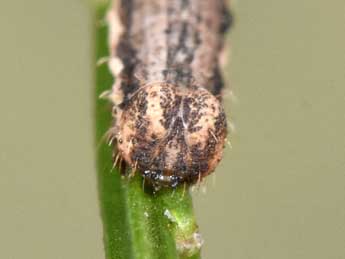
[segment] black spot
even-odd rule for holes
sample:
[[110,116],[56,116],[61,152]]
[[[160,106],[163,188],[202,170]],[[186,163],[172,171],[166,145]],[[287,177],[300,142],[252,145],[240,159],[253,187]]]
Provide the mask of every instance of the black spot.
[[226,5],[226,3],[223,3],[223,5],[221,9],[222,15],[222,19],[221,24],[219,30],[219,32],[223,34],[224,33],[228,31],[233,25],[233,16],[231,12],[229,10]]

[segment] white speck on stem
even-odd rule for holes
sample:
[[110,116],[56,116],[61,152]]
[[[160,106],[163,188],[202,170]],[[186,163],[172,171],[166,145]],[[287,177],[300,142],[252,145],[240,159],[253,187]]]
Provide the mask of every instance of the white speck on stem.
[[164,212],[164,216],[165,216],[172,222],[177,222],[176,219],[167,208]]

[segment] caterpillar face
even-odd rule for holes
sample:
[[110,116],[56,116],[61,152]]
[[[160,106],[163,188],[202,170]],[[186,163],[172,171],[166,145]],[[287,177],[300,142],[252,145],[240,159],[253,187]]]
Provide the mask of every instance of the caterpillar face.
[[176,87],[167,83],[153,83],[148,85],[141,87],[124,108],[116,123],[118,151],[128,164],[142,172],[144,177],[156,185],[173,187],[182,182],[194,183],[214,170],[221,158],[226,135],[226,121],[224,111],[218,100],[204,88],[194,87],[190,88]]

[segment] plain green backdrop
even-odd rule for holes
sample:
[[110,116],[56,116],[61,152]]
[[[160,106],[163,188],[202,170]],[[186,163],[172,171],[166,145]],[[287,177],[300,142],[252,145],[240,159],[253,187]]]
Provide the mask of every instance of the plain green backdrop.
[[[345,259],[345,10],[344,0],[266,0],[258,1],[238,0],[233,2],[235,25],[230,35],[231,61],[224,72],[236,96],[232,102],[227,89],[225,98],[227,112],[236,126],[236,131],[231,138],[233,149],[226,148],[225,156],[216,173],[215,185],[211,175],[206,184],[207,192],[194,192],[197,216],[205,242],[203,250],[204,259]],[[93,146],[92,104],[96,101],[93,95],[92,18],[90,10],[83,2],[76,0],[23,0],[19,1],[0,1],[0,223],[0,259],[103,259],[102,229],[97,198],[95,160]]]

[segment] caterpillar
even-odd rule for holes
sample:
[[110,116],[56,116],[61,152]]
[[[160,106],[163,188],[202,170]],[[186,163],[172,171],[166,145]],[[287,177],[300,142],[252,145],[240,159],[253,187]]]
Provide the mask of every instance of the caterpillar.
[[193,184],[213,172],[221,159],[227,133],[227,120],[222,104],[222,90],[224,85],[220,70],[220,57],[224,43],[224,35],[231,23],[232,19],[224,0],[123,0],[114,2],[108,13],[110,59],[109,67],[116,80],[112,88],[107,94],[113,105],[115,119],[110,131],[110,138],[114,143],[114,151],[131,167],[140,172],[145,179],[156,187],[175,187],[182,183]]

